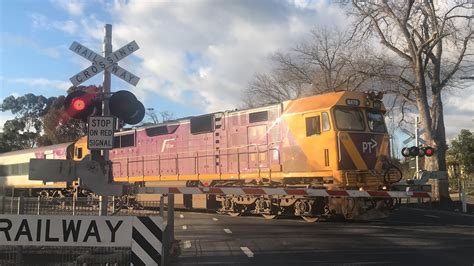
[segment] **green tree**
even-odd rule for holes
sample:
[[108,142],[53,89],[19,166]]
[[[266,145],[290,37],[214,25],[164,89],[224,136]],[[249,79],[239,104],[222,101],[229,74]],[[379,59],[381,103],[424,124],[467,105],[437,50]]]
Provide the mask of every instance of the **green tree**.
[[60,97],[54,98],[52,102],[51,107],[46,114],[42,117],[44,134],[38,138],[38,146],[55,144],[74,141],[84,134],[84,123],[78,120],[69,118],[63,108],[65,97],[60,95]]
[[474,172],[474,136],[470,130],[466,129],[462,129],[460,133],[457,138],[452,141],[450,145],[448,150],[448,154],[447,158],[448,164],[459,165],[462,173],[466,176]]
[[41,118],[47,111],[52,102],[52,101],[41,95],[39,96],[30,93],[19,97],[10,96],[4,99],[0,109],[2,112],[11,111],[12,114],[16,115],[14,119],[6,121],[3,128],[3,131],[0,136],[2,140],[0,141],[2,151],[6,151],[31,148],[37,145],[37,138],[41,135],[42,127],[42,122]]
[[[4,99],[0,107],[0,111],[5,112],[9,111],[16,116],[14,119],[6,121],[3,127],[3,132],[0,133],[0,152],[5,152],[55,144],[73,141],[84,134],[84,125],[81,121],[68,117],[63,107],[65,98],[64,96],[54,97],[47,98],[41,95],[37,96],[31,93],[18,97],[10,96]],[[85,89],[86,87],[81,86],[79,87],[73,87],[69,88],[68,93],[76,90]]]

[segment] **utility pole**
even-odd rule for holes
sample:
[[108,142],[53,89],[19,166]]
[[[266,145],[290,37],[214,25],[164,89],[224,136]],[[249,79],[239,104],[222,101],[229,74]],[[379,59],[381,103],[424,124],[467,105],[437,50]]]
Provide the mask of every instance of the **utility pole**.
[[[114,148],[115,120],[120,119],[129,124],[136,124],[142,121],[145,114],[145,109],[143,105],[131,92],[123,90],[111,94],[111,74],[115,75],[131,85],[136,86],[140,78],[119,66],[118,62],[138,50],[139,47],[135,40],[112,52],[112,25],[107,23],[104,27],[104,34],[102,55],[97,53],[77,42],[73,42],[69,49],[73,52],[89,60],[92,64],[69,79],[74,86],[78,86],[104,70],[102,89],[100,93],[96,91],[77,91],[69,94],[66,98],[64,106],[70,116],[88,123],[87,147],[91,152],[90,158],[93,163],[85,163],[78,169],[82,172],[81,179],[85,176],[91,190],[100,195],[100,215],[107,215],[108,207],[108,196],[118,196],[123,194],[123,186],[119,184],[114,184],[112,178],[112,168],[109,156],[109,150]],[[100,116],[95,114],[95,103],[102,103],[102,112]],[[74,102],[81,103],[78,105],[70,104]]]
[[[419,117],[417,116],[415,120],[415,146],[418,147],[419,147]],[[419,173],[419,156],[415,156],[415,163],[416,179],[418,179],[420,178]]]
[[[109,116],[110,114],[108,97],[111,91],[111,74],[109,70],[105,68],[103,76],[103,95],[104,95],[102,103],[102,116]],[[104,27],[103,53],[103,57],[106,58],[112,53],[112,25],[107,23]],[[102,152],[103,160],[107,163],[105,164],[106,170],[106,183],[110,182],[110,174],[111,168],[109,163],[109,150],[105,149]],[[100,216],[107,216],[108,208],[108,196],[100,196]]]

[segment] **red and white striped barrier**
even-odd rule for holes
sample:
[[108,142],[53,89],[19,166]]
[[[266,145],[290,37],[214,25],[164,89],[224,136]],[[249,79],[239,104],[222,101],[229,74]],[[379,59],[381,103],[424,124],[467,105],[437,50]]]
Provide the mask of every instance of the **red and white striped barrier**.
[[232,195],[284,195],[303,196],[326,197],[351,197],[374,198],[431,198],[431,192],[413,191],[370,191],[348,190],[336,190],[314,189],[299,189],[277,188],[246,188],[224,187],[143,187],[139,189],[139,194],[209,194]]

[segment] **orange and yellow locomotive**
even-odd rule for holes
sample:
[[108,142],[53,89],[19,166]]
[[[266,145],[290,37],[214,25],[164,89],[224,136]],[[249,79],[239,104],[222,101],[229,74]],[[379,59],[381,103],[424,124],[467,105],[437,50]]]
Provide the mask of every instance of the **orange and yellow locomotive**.
[[[234,215],[245,213],[261,214],[268,219],[279,215],[296,215],[312,221],[324,216],[342,215],[347,218],[362,218],[379,217],[394,205],[394,197],[388,197],[391,184],[401,179],[401,173],[390,161],[389,137],[384,121],[385,110],[382,101],[382,94],[342,91],[292,100],[258,108],[220,112],[168,121],[161,124],[121,131],[114,134],[114,149],[110,151],[113,181],[135,187],[147,188],[158,187],[226,188],[218,193],[176,195],[176,202],[187,208],[207,208]],[[65,182],[54,184],[28,180],[28,158],[48,158],[47,153],[60,154],[66,159],[83,160],[89,154],[86,136],[73,143],[0,154],[0,184],[8,191],[26,189],[53,196],[59,190],[68,195],[73,185]],[[127,196],[137,201],[156,200],[159,194],[133,193]],[[327,192],[321,194],[295,193],[305,189]],[[248,193],[237,193],[230,188],[245,188]],[[360,191],[368,196],[354,195]],[[263,192],[273,189],[270,195]]]
[[[346,190],[362,190],[379,191],[389,189],[391,184],[401,179],[401,172],[390,163],[389,137],[384,121],[384,108],[381,94],[343,91],[308,97],[252,109],[220,112],[170,121],[160,124],[115,133],[114,148],[110,153],[114,181],[149,187],[183,186],[273,188],[319,188],[331,191]],[[394,203],[385,199],[372,198],[291,196],[285,195],[183,195],[177,200],[186,207],[205,207],[236,215],[247,212],[261,214],[268,218],[283,214],[297,215],[312,220],[324,215],[339,214],[349,218],[361,217],[371,209],[380,214]],[[80,160],[87,154],[87,138],[75,142],[75,159]],[[152,195],[138,195],[139,200],[154,199]]]

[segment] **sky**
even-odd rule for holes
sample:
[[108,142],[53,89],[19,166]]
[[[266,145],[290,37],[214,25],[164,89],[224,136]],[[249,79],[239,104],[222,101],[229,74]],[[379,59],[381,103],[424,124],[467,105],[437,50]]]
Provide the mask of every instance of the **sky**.
[[[0,101],[10,95],[19,96],[29,93],[48,97],[64,95],[71,85],[69,78],[91,65],[88,61],[68,49],[74,40],[101,54],[105,24],[112,24],[112,36],[113,50],[135,40],[140,49],[119,62],[120,66],[142,78],[135,87],[112,75],[112,91],[130,90],[143,102],[146,108],[152,108],[156,111],[168,111],[173,113],[175,118],[237,108],[241,106],[243,92],[256,73],[266,72],[271,69],[270,55],[278,51],[286,51],[309,36],[309,31],[315,27],[334,26],[347,27],[350,23],[342,10],[327,0],[272,0],[197,0],[191,1],[117,0],[113,1],[99,0],[1,0],[0,5]],[[446,96],[444,105],[447,136],[451,138],[459,133],[461,128],[474,129],[474,85],[452,92]],[[82,85],[101,85],[102,75],[98,75]],[[11,113],[0,113],[0,127],[12,117]]]

